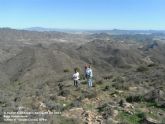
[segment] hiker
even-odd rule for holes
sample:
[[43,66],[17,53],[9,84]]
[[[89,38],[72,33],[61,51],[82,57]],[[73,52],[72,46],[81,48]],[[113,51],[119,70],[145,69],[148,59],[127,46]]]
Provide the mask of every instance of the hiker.
[[93,79],[93,74],[90,64],[87,68],[87,66],[85,66],[85,76],[87,80],[88,86],[89,88],[92,87],[93,82],[92,77]]
[[76,68],[75,70],[74,68],[75,73],[73,74],[74,86],[77,87],[78,87],[79,81],[80,77],[79,79],[79,73]]

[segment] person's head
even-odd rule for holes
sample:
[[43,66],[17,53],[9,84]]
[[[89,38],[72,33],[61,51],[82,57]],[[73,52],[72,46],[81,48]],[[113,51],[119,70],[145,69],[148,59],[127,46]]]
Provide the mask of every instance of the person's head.
[[87,64],[83,67],[86,69],[87,69]]
[[91,68],[91,65],[89,63],[88,68]]

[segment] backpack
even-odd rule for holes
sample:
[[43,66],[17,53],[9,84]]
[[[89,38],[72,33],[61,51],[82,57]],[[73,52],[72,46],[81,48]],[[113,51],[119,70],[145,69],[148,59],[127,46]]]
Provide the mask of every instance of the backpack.
[[88,78],[92,77],[92,74],[90,73],[92,73],[91,70],[92,69],[87,69],[86,72],[86,77]]

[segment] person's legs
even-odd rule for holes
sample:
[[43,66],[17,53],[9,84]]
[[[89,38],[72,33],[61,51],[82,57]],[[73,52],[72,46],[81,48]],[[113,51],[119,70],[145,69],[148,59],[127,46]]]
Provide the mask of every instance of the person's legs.
[[88,89],[90,86],[90,79],[87,79]]
[[90,77],[89,79],[87,79],[89,89],[91,86],[92,88],[92,79]]
[[90,85],[91,88],[92,86],[92,79],[89,79]]
[[74,86],[76,86],[76,80],[74,80]]
[[78,87],[78,80],[76,80],[76,87]]

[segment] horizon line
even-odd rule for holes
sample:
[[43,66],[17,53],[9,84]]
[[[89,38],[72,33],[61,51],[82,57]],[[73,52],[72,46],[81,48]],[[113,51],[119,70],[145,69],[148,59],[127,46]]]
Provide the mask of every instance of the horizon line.
[[49,28],[51,27],[43,27],[37,26],[29,27],[21,28],[7,27],[3,26],[2,28],[0,25],[0,28],[17,29],[15,30],[29,30],[35,28],[39,28],[37,29],[41,28],[39,29],[52,30],[52,31],[55,30],[53,31],[58,30],[70,30],[75,31],[73,30],[77,31],[75,30],[84,31],[109,31],[118,30],[123,31],[121,30],[126,31],[165,31],[165,29],[129,29],[115,28],[111,28],[107,29],[109,28],[105,29],[103,28],[91,29],[93,28],[89,29],[77,28],[60,28],[56,27],[58,28],[54,27]]

